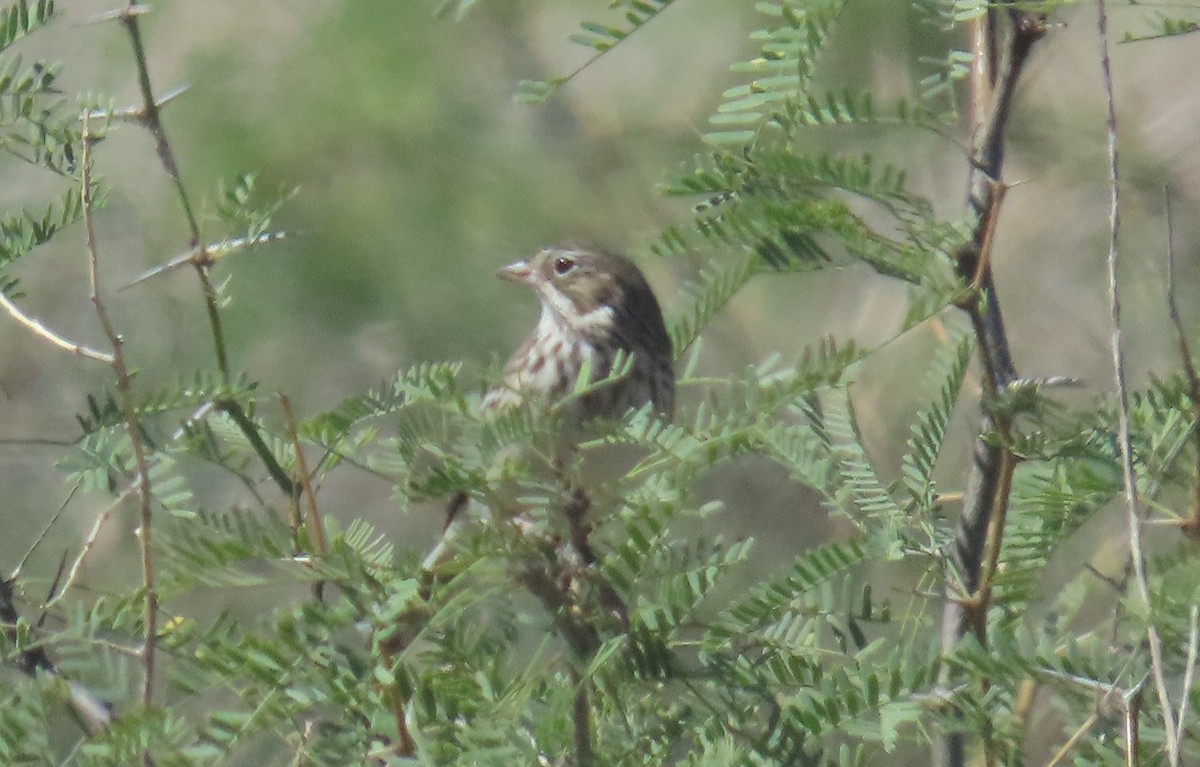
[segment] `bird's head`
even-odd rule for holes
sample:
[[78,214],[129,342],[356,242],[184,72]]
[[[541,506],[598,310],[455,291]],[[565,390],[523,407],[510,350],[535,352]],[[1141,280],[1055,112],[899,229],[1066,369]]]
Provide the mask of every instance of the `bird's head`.
[[581,331],[607,328],[622,315],[635,311],[648,299],[657,311],[657,303],[642,273],[629,259],[613,253],[565,247],[554,247],[541,250],[530,259],[515,262],[500,270],[499,276],[505,280],[530,286],[538,295],[542,305],[558,319]]

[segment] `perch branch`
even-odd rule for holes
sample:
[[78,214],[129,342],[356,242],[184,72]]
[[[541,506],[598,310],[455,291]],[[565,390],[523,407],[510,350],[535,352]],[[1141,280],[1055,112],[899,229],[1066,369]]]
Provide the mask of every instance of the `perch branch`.
[[572,707],[572,721],[575,756],[573,764],[577,767],[594,767],[595,755],[592,740],[590,683],[579,667],[586,664],[600,646],[597,630],[581,617],[582,611],[569,586],[564,584],[564,567],[558,552],[550,549],[547,553],[547,566],[532,565],[522,573],[520,579],[525,588],[542,602],[545,607],[554,617],[555,626],[575,656],[569,670],[574,692]]

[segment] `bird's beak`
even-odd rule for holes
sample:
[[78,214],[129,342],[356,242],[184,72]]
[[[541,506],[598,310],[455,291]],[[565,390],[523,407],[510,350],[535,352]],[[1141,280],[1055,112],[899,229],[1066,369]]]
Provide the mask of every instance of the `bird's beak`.
[[497,276],[502,279],[511,282],[519,284],[534,285],[536,282],[537,274],[534,268],[526,261],[518,261],[504,267],[497,272]]

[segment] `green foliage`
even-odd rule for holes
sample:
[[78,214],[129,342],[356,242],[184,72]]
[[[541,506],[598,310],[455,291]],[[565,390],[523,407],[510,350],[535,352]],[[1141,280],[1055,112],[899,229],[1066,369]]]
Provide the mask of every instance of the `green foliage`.
[[909,451],[904,457],[902,468],[904,482],[918,507],[926,513],[934,511],[936,497],[933,473],[937,457],[940,453],[949,423],[960,393],[967,366],[974,350],[974,339],[964,335],[953,347],[953,356],[949,358],[948,363],[934,368],[934,375],[940,378],[939,398],[927,408],[918,413],[912,428],[913,435],[908,442]]
[[[723,94],[725,100],[711,121],[717,125],[757,125],[763,121],[767,109],[785,106],[793,102],[810,87],[817,70],[817,61],[829,38],[836,18],[846,3],[842,0],[807,4],[792,1],[759,4],[758,10],[773,22],[773,26],[753,32],[751,38],[762,43],[760,55],[753,60],[735,65],[732,71],[754,76],[749,83],[731,88]],[[743,143],[752,136],[752,132],[743,131],[723,132],[708,135],[713,141]],[[833,121],[837,119],[832,111],[825,114]],[[822,110],[818,107],[813,114],[821,116]]]
[[1168,16],[1160,12],[1155,12],[1154,17],[1150,24],[1152,31],[1146,34],[1138,35],[1127,31],[1124,36],[1122,42],[1128,43],[1187,35],[1200,31],[1200,22],[1194,17],[1176,17]]
[[[524,80],[519,83],[518,102],[537,103],[547,100],[561,87],[612,50],[672,5],[675,0],[611,0],[609,9],[620,12],[620,21],[606,23],[591,21],[580,22],[580,31],[570,36],[571,42],[594,51],[594,55],[573,72],[544,81]],[[466,11],[469,5],[460,3],[459,10],[460,15]]]
[[6,51],[17,41],[50,22],[54,15],[55,10],[53,0],[37,0],[31,9],[28,0],[19,0],[0,12],[0,52]]
[[475,5],[477,4],[478,0],[443,0],[435,12],[439,17],[447,15],[452,12],[456,21],[462,21]]
[[0,219],[0,283],[7,294],[15,290],[16,280],[7,274],[11,264],[26,255],[36,247],[47,242],[60,230],[78,221],[82,214],[80,188],[71,186],[66,192],[58,205],[48,205],[44,213],[36,214],[25,211]]
[[[854,765],[922,762],[935,731],[977,732],[992,762],[1019,763],[1034,704],[1066,740],[1102,696],[1133,691],[1148,679],[1147,626],[1158,628],[1173,684],[1187,675],[1200,591],[1194,546],[1164,547],[1150,560],[1150,605],[1109,593],[1124,563],[1078,564],[1063,552],[1091,550],[1088,534],[1121,491],[1115,408],[1108,400],[1069,407],[1057,401],[1055,381],[1019,381],[980,404],[986,414],[1011,426],[979,435],[1018,459],[986,622],[988,646],[972,638],[943,653],[938,642],[955,482],[943,476],[945,457],[966,450],[952,428],[969,385],[974,338],[956,333],[911,361],[929,374],[929,390],[896,440],[906,447],[897,467],[877,459],[857,380],[877,350],[823,339],[788,363],[774,356],[737,374],[696,376],[703,332],[752,279],[859,262],[865,278],[899,281],[910,289],[904,333],[971,295],[953,271],[950,254],[972,233],[959,222],[941,220],[901,168],[811,142],[812,127],[930,125],[927,108],[902,105],[885,117],[871,94],[822,82],[821,57],[834,43],[844,2],[783,0],[756,5],[766,25],[751,36],[758,55],[733,69],[748,80],[724,93],[705,152],[665,192],[696,201],[693,219],[663,231],[652,246],[663,255],[704,249],[710,257],[669,329],[676,356],[692,355],[677,383],[688,405],[669,422],[648,407],[566,434],[564,407],[628,373],[627,358],[602,380],[586,376],[563,402],[482,414],[482,383],[459,361],[416,364],[383,385],[297,420],[283,397],[240,371],[155,372],[159,386],[120,380],[83,400],[80,437],[59,457],[58,468],[99,511],[95,533],[59,572],[19,573],[0,633],[5,691],[0,708],[0,762],[17,765],[379,764]],[[6,49],[53,18],[53,4],[18,2],[0,18],[0,125],[6,149],[69,180],[62,202],[0,222],[0,280],[12,294],[8,265],[80,222],[79,123],[54,106],[56,65],[23,66]],[[749,462],[768,462],[819,498],[832,521],[830,537],[773,569],[758,557],[762,542],[712,532],[726,513],[721,474]],[[1169,509],[1196,490],[1195,393],[1178,373],[1157,380],[1131,397],[1131,439],[1138,486],[1151,508]],[[223,186],[214,208],[228,238],[210,247],[212,259],[277,236],[270,223],[290,193],[262,199],[252,173]],[[574,41],[605,57],[670,6],[669,0],[615,0],[608,23],[585,22]],[[401,510],[435,516],[455,510],[436,549],[385,533],[371,523]],[[926,18],[951,30],[987,10],[980,2],[922,2]],[[137,498],[146,487],[151,523],[128,549],[101,538],[130,539],[120,500]],[[1077,743],[1076,763],[1124,764],[1119,736]],[[1143,693],[1142,758],[1156,759],[1164,739],[1150,694]],[[960,77],[962,59],[946,37],[947,74],[924,94],[938,98]],[[102,727],[86,721],[81,689],[116,704]],[[363,478],[390,486],[391,499],[369,509],[358,492]],[[42,650],[56,669],[22,677],[15,672]],[[145,702],[148,641],[156,648],[156,688]],[[570,79],[522,85],[524,94],[542,99]],[[353,487],[335,514],[324,504],[337,483]],[[446,0],[438,11],[462,18],[477,2]],[[887,371],[889,386],[908,388],[902,371]]]

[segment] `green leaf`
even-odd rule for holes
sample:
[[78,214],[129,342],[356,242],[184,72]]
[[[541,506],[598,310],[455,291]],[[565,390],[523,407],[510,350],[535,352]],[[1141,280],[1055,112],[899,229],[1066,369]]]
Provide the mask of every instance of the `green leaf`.
[[31,7],[29,0],[18,0],[6,9],[0,11],[0,52],[5,50],[18,40],[50,22],[55,16],[54,0],[36,0]]
[[967,366],[975,347],[973,336],[964,335],[956,341],[933,367],[930,377],[939,380],[938,398],[919,412],[911,428],[912,434],[907,443],[908,449],[902,461],[903,480],[920,508],[925,511],[931,511],[935,502],[933,470],[941,450],[946,431],[960,392]]

